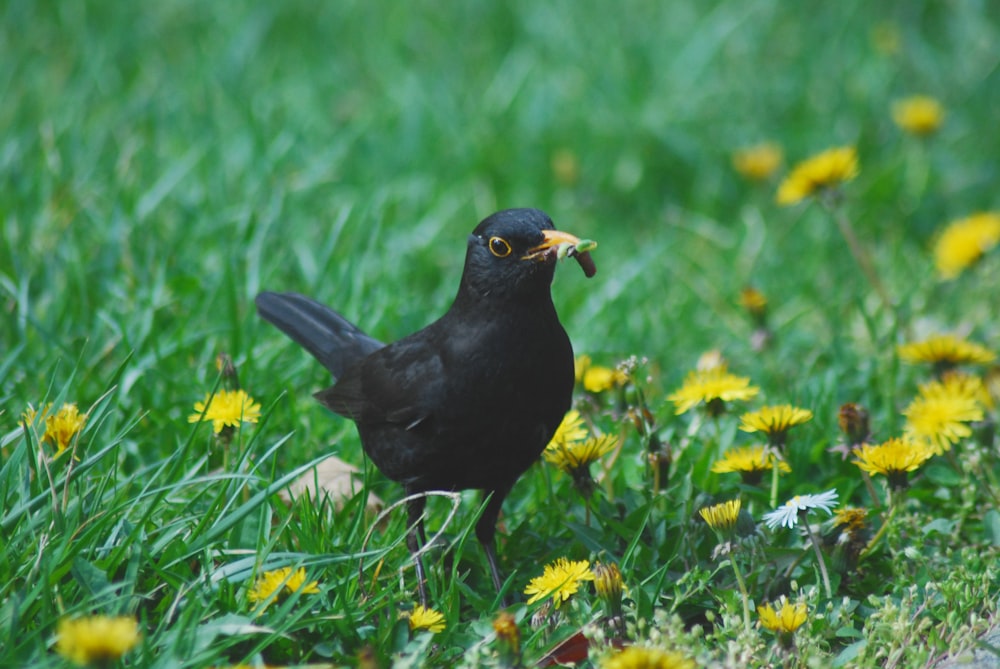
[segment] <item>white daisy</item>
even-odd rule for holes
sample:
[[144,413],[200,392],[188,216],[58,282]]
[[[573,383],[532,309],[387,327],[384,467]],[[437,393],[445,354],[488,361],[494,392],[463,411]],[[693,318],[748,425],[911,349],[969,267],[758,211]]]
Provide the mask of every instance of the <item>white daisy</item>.
[[795,526],[801,513],[817,507],[832,515],[832,509],[838,498],[837,490],[830,490],[825,492],[817,494],[796,495],[787,502],[773,511],[764,515],[764,521],[770,529],[774,529],[780,526],[791,528]]

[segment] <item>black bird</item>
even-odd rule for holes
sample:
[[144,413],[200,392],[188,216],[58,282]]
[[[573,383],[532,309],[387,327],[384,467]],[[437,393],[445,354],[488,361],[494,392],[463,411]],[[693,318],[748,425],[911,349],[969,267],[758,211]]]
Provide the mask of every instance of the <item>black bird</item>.
[[[575,255],[588,277],[596,271],[586,248],[577,237],[557,230],[548,216],[535,208],[498,211],[481,222],[469,237],[464,269],[457,295],[449,310],[434,323],[388,346],[374,339],[331,309],[299,294],[262,292],[255,299],[259,314],[305,348],[331,372],[337,382],[315,396],[333,412],[355,421],[364,451],[385,476],[402,484],[408,494],[437,490],[480,489],[489,498],[475,531],[483,546],[495,588],[502,589],[494,542],[498,513],[512,486],[544,450],[571,404],[574,376],[574,353],[554,307],[549,291],[558,258]],[[423,538],[424,497],[418,497],[407,506],[411,528],[406,541],[411,552],[416,553]],[[424,570],[419,557],[415,560],[421,603],[427,602]]]

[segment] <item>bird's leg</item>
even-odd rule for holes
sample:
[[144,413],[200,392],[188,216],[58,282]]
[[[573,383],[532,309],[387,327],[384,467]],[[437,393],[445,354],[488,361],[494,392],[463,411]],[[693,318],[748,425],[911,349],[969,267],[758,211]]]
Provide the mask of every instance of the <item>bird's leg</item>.
[[424,530],[423,516],[427,498],[420,496],[409,501],[407,506],[408,518],[407,546],[414,561],[417,578],[420,603],[424,608],[428,608],[428,597],[425,574],[421,556],[419,552],[426,541],[426,536]]
[[[496,525],[503,501],[510,489],[509,485],[503,488],[483,492],[490,496],[483,512],[476,525],[476,535],[484,549],[494,585],[498,593],[501,591],[503,582],[501,578],[498,566],[495,542]],[[501,606],[507,606],[506,597],[501,600]]]

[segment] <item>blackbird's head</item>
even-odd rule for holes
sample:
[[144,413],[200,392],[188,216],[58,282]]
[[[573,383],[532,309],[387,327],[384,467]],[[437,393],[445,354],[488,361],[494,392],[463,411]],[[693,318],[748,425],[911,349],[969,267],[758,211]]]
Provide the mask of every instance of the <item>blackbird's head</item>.
[[[571,234],[556,230],[550,218],[538,209],[523,208],[499,211],[483,220],[470,235],[462,284],[462,290],[472,290],[479,294],[527,295],[540,292],[547,293],[553,278],[558,259],[573,252],[580,240]],[[585,252],[578,259],[588,276],[592,275],[593,263]]]

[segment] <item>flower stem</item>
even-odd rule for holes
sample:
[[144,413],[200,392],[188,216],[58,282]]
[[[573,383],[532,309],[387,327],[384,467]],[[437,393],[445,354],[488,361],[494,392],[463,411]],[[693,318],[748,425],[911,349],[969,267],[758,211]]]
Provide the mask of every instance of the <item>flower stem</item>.
[[806,518],[802,518],[816,555],[822,578],[827,598],[832,600],[832,589],[828,573],[819,543],[818,538]]
[[[859,562],[864,559],[873,552],[879,542],[889,527],[896,513],[898,506],[897,504],[891,504],[888,516],[884,520],[881,527],[868,543],[866,547],[863,549],[858,558]],[[889,499],[893,498],[890,492]]]
[[742,575],[737,563],[736,556],[732,555],[730,558],[730,562],[733,569],[742,598],[743,614],[745,631],[749,634],[751,630],[751,624],[748,592]]
[[779,462],[778,455],[775,454],[772,465],[772,476],[770,496],[770,503],[772,509],[777,507],[779,475]]
[[822,203],[834,219],[852,255],[868,281],[879,297],[885,308],[889,313],[895,315],[895,309],[888,292],[881,281],[870,257],[859,241],[849,220],[841,207],[837,207],[826,198],[821,198]]

